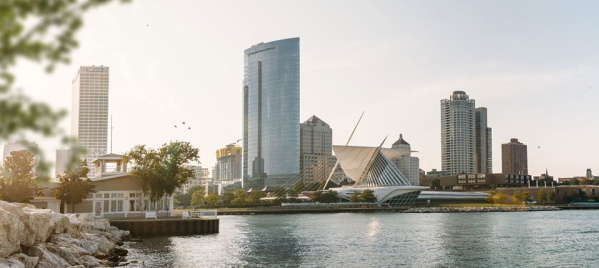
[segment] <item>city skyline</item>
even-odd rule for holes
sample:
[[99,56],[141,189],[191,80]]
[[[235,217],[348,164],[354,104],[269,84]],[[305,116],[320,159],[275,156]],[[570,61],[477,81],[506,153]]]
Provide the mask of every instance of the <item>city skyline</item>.
[[[165,15],[157,2],[145,1],[124,5],[114,5],[91,13],[85,18],[86,24],[79,34],[81,45],[74,53],[72,64],[59,67],[53,75],[47,76],[40,67],[25,62],[17,68],[17,84],[35,99],[47,101],[54,107],[68,109],[70,105],[70,79],[79,66],[102,65],[111,66],[110,114],[114,114],[114,153],[121,153],[140,143],[154,146],[173,140],[190,140],[199,150],[205,167],[214,166],[214,150],[241,138],[241,104],[240,82],[243,76],[239,52],[257,42],[297,36],[302,38],[301,119],[314,114],[326,119],[334,131],[333,144],[344,144],[360,112],[366,109],[366,114],[350,145],[377,145],[384,136],[404,133],[419,152],[420,164],[423,170],[441,169],[438,127],[438,101],[454,90],[463,90],[490,110],[489,119],[493,127],[493,164],[495,173],[501,168],[500,145],[511,138],[517,138],[529,145],[529,173],[536,175],[549,168],[556,177],[582,176],[587,168],[599,169],[596,155],[599,143],[593,134],[598,132],[598,114],[593,108],[599,97],[595,75],[598,68],[594,50],[598,41],[591,27],[596,20],[588,6],[557,3],[479,4],[475,2],[429,3],[375,3],[368,5],[349,1],[341,11],[330,14],[314,11],[315,4],[264,2],[236,3],[239,9],[297,10],[287,16],[265,11],[255,20],[238,11],[225,15],[222,11],[234,8],[231,3],[185,3]],[[60,143],[38,142],[49,158]],[[184,132],[171,126],[181,121],[188,121],[193,130]],[[361,23],[350,21],[348,14],[363,14],[367,19]],[[166,48],[157,40],[174,40],[173,48]],[[223,24],[218,30],[207,28],[213,20]],[[279,26],[266,27],[274,19],[286,22]],[[553,141],[571,137],[572,143],[562,144]],[[68,133],[69,120],[65,118],[60,125]],[[328,2],[320,5],[333,6],[341,2]],[[306,23],[292,23],[304,17]],[[328,36],[334,31],[338,33],[336,38]],[[397,113],[411,115],[397,118]],[[226,104],[233,108],[221,110]]]

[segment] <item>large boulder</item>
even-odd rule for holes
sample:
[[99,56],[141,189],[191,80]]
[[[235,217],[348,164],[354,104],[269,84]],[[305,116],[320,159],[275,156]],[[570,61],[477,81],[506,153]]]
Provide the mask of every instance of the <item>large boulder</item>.
[[11,258],[7,259],[0,259],[0,268],[25,268],[25,265],[18,260]]
[[[103,236],[93,235],[95,234],[84,233],[83,236],[85,241],[87,241],[91,242],[96,245],[97,249],[95,253],[93,255],[97,257],[104,257],[109,256],[111,252],[114,248],[116,245],[109,240]],[[82,247],[88,250],[88,248],[82,242]]]
[[23,264],[25,268],[35,268],[37,265],[39,261],[39,257],[31,257],[25,254],[21,253],[16,253],[18,254],[14,254],[9,257],[8,260],[12,259],[16,259],[17,260]]
[[25,244],[22,240],[22,245],[29,246],[36,242],[45,242],[49,237],[52,232],[51,228],[52,216],[49,210],[26,208],[22,210],[25,212],[26,217],[25,217],[20,220],[24,222],[27,233],[35,239],[32,243],[29,238]]
[[[24,224],[20,221],[10,212],[0,208],[0,241],[2,241],[0,244],[0,258],[4,258],[16,252],[20,251],[20,246],[22,238],[25,229]],[[0,205],[2,202],[7,203],[3,201],[0,201]]]
[[67,267],[71,265],[68,262],[59,256],[53,253],[48,250],[45,244],[36,244],[36,245],[29,247],[25,249],[24,253],[31,256],[39,257],[39,262],[36,268],[46,268],[63,267]]

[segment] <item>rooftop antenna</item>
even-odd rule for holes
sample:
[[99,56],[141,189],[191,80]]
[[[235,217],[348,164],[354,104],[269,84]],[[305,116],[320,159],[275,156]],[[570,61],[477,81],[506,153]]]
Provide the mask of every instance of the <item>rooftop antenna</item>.
[[[365,111],[363,111],[352,132],[350,136],[347,141],[345,146],[347,146],[351,140],[361,120],[363,116]],[[325,189],[336,169],[339,164],[339,160],[337,160],[331,172],[328,177],[328,178],[323,186],[323,190]]]

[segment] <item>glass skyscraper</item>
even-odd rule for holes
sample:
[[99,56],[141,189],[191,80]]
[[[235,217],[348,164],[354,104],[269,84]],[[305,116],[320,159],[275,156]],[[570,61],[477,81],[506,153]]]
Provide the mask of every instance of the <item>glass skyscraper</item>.
[[299,37],[265,43],[261,43],[244,50],[243,112],[243,172],[244,188],[260,189],[266,186],[277,186],[285,184],[288,180],[298,175],[300,167],[300,126],[299,122],[300,102],[300,68]]

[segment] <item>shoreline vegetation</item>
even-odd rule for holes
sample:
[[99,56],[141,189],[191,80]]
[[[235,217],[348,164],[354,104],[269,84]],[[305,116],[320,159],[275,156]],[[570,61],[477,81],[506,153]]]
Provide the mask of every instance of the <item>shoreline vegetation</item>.
[[[556,211],[564,209],[574,209],[578,207],[556,206],[549,206],[531,205],[527,206],[508,204],[497,204],[493,205],[484,203],[467,203],[463,204],[444,204],[441,206],[417,206],[409,208],[390,208],[369,206],[355,207],[348,207],[331,205],[331,206],[312,207],[308,206],[283,207],[279,206],[239,208],[209,208],[218,210],[218,215],[248,215],[271,214],[291,214],[314,213],[363,213],[386,212],[413,213],[452,213],[475,212],[523,212],[546,211]],[[188,211],[190,210],[180,209],[174,212],[179,213],[183,211]],[[599,207],[586,207],[586,209],[599,209]]]

